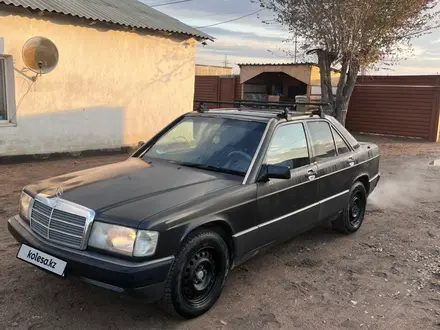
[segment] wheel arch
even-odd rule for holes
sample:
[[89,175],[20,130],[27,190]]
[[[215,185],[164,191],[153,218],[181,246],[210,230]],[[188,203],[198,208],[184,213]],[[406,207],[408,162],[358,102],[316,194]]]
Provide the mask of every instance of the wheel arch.
[[202,221],[187,227],[184,233],[181,238],[181,244],[188,235],[196,230],[203,229],[208,229],[213,231],[219,234],[225,242],[228,248],[229,256],[231,265],[235,257],[235,245],[232,237],[234,233],[231,225],[225,219],[217,218],[212,219],[206,219]]
[[358,181],[362,183],[364,185],[367,195],[368,196],[370,189],[370,182],[369,175],[365,173],[361,173],[363,174],[358,175],[353,182],[353,184]]

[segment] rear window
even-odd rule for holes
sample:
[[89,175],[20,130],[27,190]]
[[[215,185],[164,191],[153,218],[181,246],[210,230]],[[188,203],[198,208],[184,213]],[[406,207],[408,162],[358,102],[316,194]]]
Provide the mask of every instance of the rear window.
[[359,143],[344,126],[335,118],[331,116],[326,116],[326,120],[327,118],[335,127],[339,132],[341,132],[349,144],[355,149],[359,148]]

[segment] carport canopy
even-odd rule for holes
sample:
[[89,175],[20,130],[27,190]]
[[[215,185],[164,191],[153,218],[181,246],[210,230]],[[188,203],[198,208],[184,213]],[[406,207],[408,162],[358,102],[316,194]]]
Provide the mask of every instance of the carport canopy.
[[239,64],[240,70],[240,83],[242,84],[259,75],[263,73],[270,72],[282,72],[308,85],[310,84],[311,75],[313,66],[316,66],[316,64],[310,63],[287,63],[283,64]]

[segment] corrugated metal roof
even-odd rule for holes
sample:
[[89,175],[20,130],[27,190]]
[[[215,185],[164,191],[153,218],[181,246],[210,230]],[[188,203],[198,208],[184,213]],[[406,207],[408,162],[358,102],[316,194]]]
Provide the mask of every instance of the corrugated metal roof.
[[186,34],[192,36],[202,39],[214,39],[213,37],[183,23],[178,20],[152,8],[136,0],[0,0],[0,3],[38,10],[52,12],[120,25],[137,28],[141,28],[158,31],[162,31]]
[[318,66],[316,65],[318,64],[309,62],[301,63],[296,63],[292,62],[290,63],[248,63],[238,64],[239,67],[246,66]]
[[[293,62],[291,63],[249,63],[237,64],[240,68],[244,66],[313,66],[318,67],[318,64],[310,62],[299,63],[295,63]],[[335,68],[332,68],[332,70],[336,72],[340,72],[340,70]]]

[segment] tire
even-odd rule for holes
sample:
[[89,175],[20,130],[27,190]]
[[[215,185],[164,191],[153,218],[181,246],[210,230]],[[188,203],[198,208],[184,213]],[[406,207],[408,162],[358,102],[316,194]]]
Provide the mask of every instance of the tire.
[[339,217],[334,221],[332,225],[333,229],[346,234],[350,234],[358,231],[362,224],[363,223],[366,209],[367,197],[365,186],[361,182],[356,181],[350,190],[349,194],[349,198],[348,205],[344,209]]
[[218,233],[207,229],[197,230],[189,234],[182,243],[181,248],[174,261],[166,281],[162,305],[167,312],[173,315],[177,315],[187,319],[198,317],[208,311],[216,302],[220,296],[228,274],[229,268],[229,253],[227,245]]

